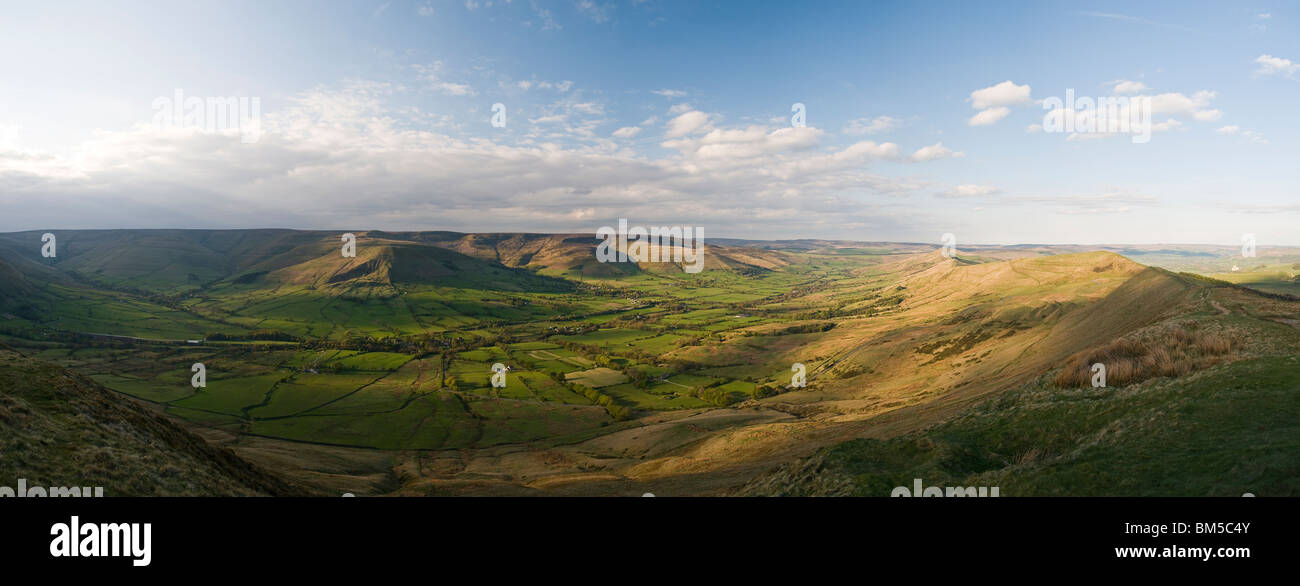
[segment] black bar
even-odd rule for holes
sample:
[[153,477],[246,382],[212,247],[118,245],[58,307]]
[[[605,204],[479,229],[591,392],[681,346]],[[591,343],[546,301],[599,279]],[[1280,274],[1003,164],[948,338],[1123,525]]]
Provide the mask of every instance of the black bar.
[[[607,498],[599,499],[269,498],[16,498],[0,500],[5,529],[0,540],[6,567],[43,572],[79,571],[192,576],[195,568],[281,568],[305,575],[349,569],[455,566],[532,576],[563,575],[578,563],[585,571],[606,564],[622,573],[688,572],[685,566],[672,570],[663,564],[688,559],[754,567],[755,562],[862,564],[971,564],[971,568],[1061,567],[1076,572],[1234,572],[1284,566],[1295,557],[1296,499],[1242,498],[852,498],[830,499]],[[151,523],[151,559],[148,566],[135,568],[130,557],[91,558],[51,557],[51,527],[76,515],[81,523]],[[1117,558],[1116,547],[1171,547],[1249,548],[1249,558]],[[1197,524],[1224,523],[1245,533],[1199,533]],[[1127,524],[1165,527],[1167,532],[1155,536],[1130,530]],[[1178,521],[1189,525],[1185,535],[1168,532]]]

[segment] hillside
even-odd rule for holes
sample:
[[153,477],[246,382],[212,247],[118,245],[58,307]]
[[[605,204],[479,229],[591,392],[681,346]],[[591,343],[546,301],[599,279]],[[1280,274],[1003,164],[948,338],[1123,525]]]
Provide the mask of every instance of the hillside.
[[[726,494],[758,477],[772,480],[754,491],[816,492],[793,481],[782,464],[836,462],[837,446],[908,437],[960,421],[984,408],[996,418],[1035,413],[1037,404],[1015,398],[1093,396],[1098,418],[1063,409],[1022,423],[979,423],[978,430],[1008,426],[1047,430],[1033,441],[1079,446],[1101,428],[1070,426],[1133,409],[1164,417],[1169,397],[1155,392],[1152,404],[1114,402],[1087,389],[1087,368],[1097,360],[1111,364],[1116,397],[1149,384],[1184,388],[1220,370],[1278,358],[1297,322],[1295,303],[1216,280],[1145,266],[1112,251],[1038,246],[960,248],[952,259],[925,245],[804,241],[762,247],[732,240],[707,245],[704,271],[694,275],[673,264],[596,263],[593,236],[357,231],[356,257],[341,256],[339,233],[330,231],[146,231],[61,232],[58,259],[39,257],[39,232],[0,235],[0,272],[13,277],[0,284],[0,341],[110,388],[119,401],[175,418],[239,453],[304,483],[367,494]],[[943,449],[977,449],[1002,463],[1021,457],[968,438]],[[206,363],[210,386],[197,392],[188,385],[189,365]],[[805,365],[808,386],[791,386],[795,364]],[[1233,375],[1265,383],[1264,371],[1242,370]],[[1291,407],[1263,394],[1255,398],[1285,412]],[[492,383],[498,365],[506,367],[506,387]],[[1046,475],[1042,490],[1070,490]],[[1279,470],[1268,468],[1259,482],[1278,480]]]
[[310,494],[309,490],[246,462],[227,449],[215,447],[166,418],[82,376],[24,356],[0,344],[0,468],[0,476],[10,482],[25,478],[28,486],[103,486],[105,496],[286,496]]
[[[1079,356],[1107,363],[1112,376],[1106,388],[1062,382],[1061,370],[1074,362],[1049,368],[1038,377],[968,409],[948,421],[926,429],[847,441],[750,481],[738,495],[836,495],[887,496],[894,486],[908,486],[918,477],[928,486],[999,486],[1003,496],[1095,495],[1100,496],[1237,496],[1248,492],[1262,496],[1300,496],[1300,331],[1288,319],[1300,310],[1299,304],[1226,287],[1199,287],[1185,278],[1149,269],[1110,295],[1071,318],[1064,330],[1097,347]],[[1117,372],[1116,357],[1102,349],[1123,343],[1128,354],[1157,357],[1135,363],[1153,371],[1126,385]],[[1186,350],[1186,339],[1227,340],[1226,344],[1203,343]],[[1089,323],[1097,328],[1083,337]]]
[[[382,240],[360,236],[362,240],[353,258],[340,255],[338,244],[331,242],[303,245],[287,253],[256,265],[255,269],[232,278],[228,282],[243,285],[303,285],[315,288],[367,286],[422,285],[498,290],[529,291],[562,291],[572,289],[572,285],[564,281],[543,277],[521,269],[507,267],[439,247],[392,240]],[[301,262],[269,270],[269,266],[283,265],[282,258],[287,255],[310,258]]]

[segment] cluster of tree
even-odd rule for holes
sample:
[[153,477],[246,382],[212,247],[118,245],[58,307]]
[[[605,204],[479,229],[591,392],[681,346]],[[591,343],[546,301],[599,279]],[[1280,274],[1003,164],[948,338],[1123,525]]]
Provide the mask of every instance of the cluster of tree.
[[757,386],[751,396],[756,399],[760,399],[778,395],[783,390],[780,386],[773,384]]
[[814,322],[816,323],[799,324],[790,326],[770,332],[766,333],[751,331],[745,331],[745,336],[775,336],[824,332],[832,329],[836,326],[835,322]]
[[599,329],[599,325],[591,323],[578,323],[580,324],[561,326],[552,326],[547,332],[554,334],[558,334],[573,335],[593,332]]
[[631,417],[633,413],[630,408],[618,404],[612,397],[593,388],[578,384],[569,382],[565,379],[563,373],[551,372],[550,376],[556,383],[604,408],[615,421],[622,421]]
[[641,389],[645,389],[649,387],[653,378],[643,369],[631,366],[623,367],[621,372],[628,377],[630,383],[637,388]]
[[697,387],[695,393],[698,398],[718,407],[725,407],[735,402],[730,392],[720,388],[721,381],[702,387]]
[[645,362],[656,360],[657,356],[643,350],[631,347],[621,349],[617,355],[608,354],[605,349],[599,346],[568,341],[560,343],[564,348],[584,356],[600,366],[622,369],[629,358]]
[[244,333],[237,333],[209,332],[204,334],[204,339],[212,341],[244,341],[248,340],[257,341],[277,341],[296,342],[300,340],[298,337],[283,331],[265,329]]

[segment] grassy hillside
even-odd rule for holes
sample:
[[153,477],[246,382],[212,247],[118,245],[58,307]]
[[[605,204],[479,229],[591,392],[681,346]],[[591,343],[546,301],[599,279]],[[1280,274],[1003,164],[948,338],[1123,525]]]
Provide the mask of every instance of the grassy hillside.
[[[1202,305],[1178,314],[1085,353],[1089,360],[1101,360],[1114,374],[1117,362],[1158,352],[1173,363],[1136,361],[1135,369],[1150,369],[1143,376],[1112,377],[1104,389],[1081,384],[1067,371],[1080,366],[1074,361],[968,410],[953,419],[930,428],[893,437],[850,440],[752,482],[739,493],[753,495],[837,495],[888,496],[895,486],[909,486],[918,477],[927,486],[999,486],[1003,496],[1172,496],[1239,496],[1247,491],[1261,496],[1300,496],[1300,331],[1286,321],[1298,305],[1232,289],[1214,288],[1197,292]],[[1138,349],[1131,355],[1116,355],[1115,345]],[[1207,337],[1221,341],[1200,347]]]
[[[1297,303],[1212,279],[1145,266],[1109,250],[1039,246],[962,248],[946,259],[932,245],[814,241],[709,243],[703,273],[686,273],[677,263],[604,264],[594,261],[595,239],[588,235],[357,232],[356,257],[343,257],[338,231],[61,231],[58,259],[39,257],[40,233],[0,234],[0,329],[0,340],[208,432],[317,486],[418,494],[608,494],[612,493],[723,494],[760,476],[769,492],[855,491],[871,471],[855,472],[848,445],[882,445],[971,419],[973,412],[994,418],[952,435],[939,455],[916,450],[883,455],[886,471],[950,473],[943,453],[978,454],[984,468],[953,468],[952,478],[1006,471],[1006,488],[1033,477],[1038,491],[1072,491],[1064,479],[1005,464],[1045,457],[1016,453],[1041,443],[1060,466],[1083,461],[1064,456],[1130,410],[1164,418],[1181,398],[1152,390],[1145,402],[1126,402],[1140,388],[1186,390],[1214,373],[1292,355]],[[1229,253],[1138,248],[1132,254],[1206,262]],[[1092,362],[1109,365],[1113,392],[1099,394],[1087,385]],[[1126,453],[1150,448],[1128,442],[1101,458],[1127,471]],[[1021,443],[988,445],[1001,429],[1023,430]],[[190,364],[206,364],[208,386],[190,387]],[[1284,470],[1268,467],[1255,477],[1260,485],[1285,481]],[[1223,421],[1221,445],[1251,436]],[[1276,393],[1254,397],[1280,413],[1290,408]],[[1252,384],[1269,381],[1260,370],[1228,370]],[[796,363],[805,368],[807,386],[791,385]],[[1145,431],[1132,441],[1178,440]],[[769,477],[772,468],[795,460],[799,467]],[[1289,443],[1272,447],[1289,458]],[[796,482],[810,476],[817,489]]]
[[26,357],[0,345],[0,455],[0,477],[27,480],[28,486],[103,486],[105,496],[292,495],[308,495],[308,490],[244,461],[226,449],[212,446],[163,416],[106,389],[86,377],[70,373],[54,365]]

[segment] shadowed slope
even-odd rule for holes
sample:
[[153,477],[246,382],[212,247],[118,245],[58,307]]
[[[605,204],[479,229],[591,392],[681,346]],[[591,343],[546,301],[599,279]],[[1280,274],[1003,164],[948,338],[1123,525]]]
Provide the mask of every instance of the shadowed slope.
[[0,478],[26,479],[28,486],[101,486],[106,496],[305,495],[309,492],[243,460],[225,448],[215,447],[160,415],[83,377],[0,346]]

